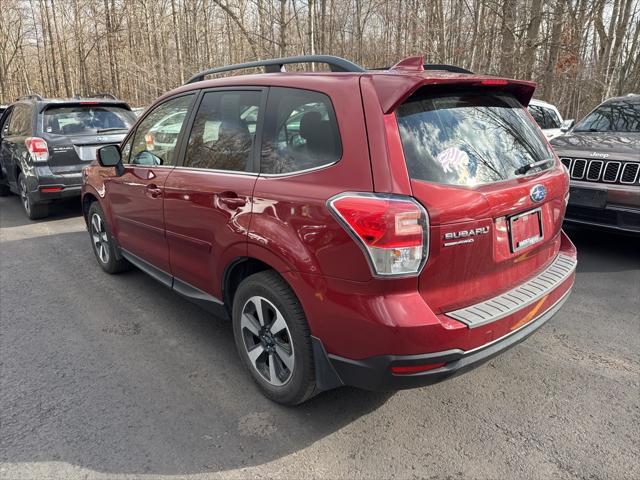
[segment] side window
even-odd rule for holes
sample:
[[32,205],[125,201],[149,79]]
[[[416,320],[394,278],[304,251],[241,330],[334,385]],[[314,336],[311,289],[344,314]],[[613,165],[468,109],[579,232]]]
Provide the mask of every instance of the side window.
[[543,109],[537,106],[531,105],[529,105],[528,109],[534,119],[540,128],[546,128],[545,125],[545,121]]
[[176,164],[176,147],[183,124],[195,95],[191,94],[171,99],[161,104],[151,111],[137,127],[130,150],[129,163],[135,165],[144,165],[148,166],[161,165],[170,166]]
[[205,94],[197,112],[189,138],[184,163],[185,167],[235,171],[252,171],[252,154],[262,91],[214,91]]
[[9,133],[9,127],[11,119],[13,112],[13,110],[9,110],[6,114],[6,116],[4,117],[2,125],[0,125],[0,134],[3,136],[7,136]]
[[558,116],[554,110],[548,109],[546,111],[548,118],[549,129],[550,128],[560,128],[561,126],[561,122]]
[[16,105],[11,116],[11,119],[9,123],[7,135],[14,136],[27,136],[31,135],[31,114],[32,110],[30,107],[23,105]]
[[333,163],[341,158],[342,150],[338,127],[334,111],[329,97],[321,93],[298,89],[277,87],[270,90],[265,123],[261,157],[261,173],[278,174],[300,171]]

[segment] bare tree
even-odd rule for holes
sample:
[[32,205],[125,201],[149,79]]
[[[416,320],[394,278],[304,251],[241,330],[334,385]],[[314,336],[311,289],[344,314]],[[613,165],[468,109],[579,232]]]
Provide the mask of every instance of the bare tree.
[[394,64],[404,56],[423,54],[427,62],[457,64],[477,72],[529,79],[541,83],[538,95],[559,105],[569,116],[580,115],[608,96],[640,91],[640,0],[433,0],[428,2],[409,0],[0,0],[0,102],[5,103],[31,89],[54,97],[108,90],[135,104],[146,104],[163,92],[177,86],[197,70],[224,63],[304,53],[318,53],[345,56],[369,68]]

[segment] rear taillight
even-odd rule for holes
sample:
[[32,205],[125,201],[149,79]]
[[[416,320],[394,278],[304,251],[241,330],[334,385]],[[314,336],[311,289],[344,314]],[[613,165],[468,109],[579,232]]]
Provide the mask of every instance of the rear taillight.
[[44,139],[37,137],[29,137],[25,139],[25,145],[28,151],[33,162],[44,162],[48,160],[49,156],[48,147],[46,142]]
[[418,274],[426,261],[428,250],[428,217],[424,208],[411,197],[364,193],[339,194],[328,201],[329,208],[348,231],[364,249],[375,276],[406,276]]

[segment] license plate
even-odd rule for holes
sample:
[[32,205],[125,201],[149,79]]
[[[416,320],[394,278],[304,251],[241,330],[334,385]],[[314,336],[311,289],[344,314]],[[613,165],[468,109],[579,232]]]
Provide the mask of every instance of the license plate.
[[607,200],[607,193],[605,190],[587,189],[576,187],[570,187],[569,203],[573,205],[586,207],[599,208],[605,208]]
[[541,216],[540,208],[516,215],[509,218],[511,249],[515,252],[534,244],[542,240],[543,234]]

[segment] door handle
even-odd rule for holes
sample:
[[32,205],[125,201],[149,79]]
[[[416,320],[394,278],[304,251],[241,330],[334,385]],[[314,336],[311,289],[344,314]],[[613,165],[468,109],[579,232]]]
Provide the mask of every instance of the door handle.
[[246,205],[246,199],[242,197],[238,197],[234,192],[225,192],[218,195],[218,201],[223,204],[232,209],[237,209]]
[[162,195],[162,189],[157,186],[158,185],[152,184],[150,184],[146,186],[146,190],[147,194],[153,198],[156,198]]

